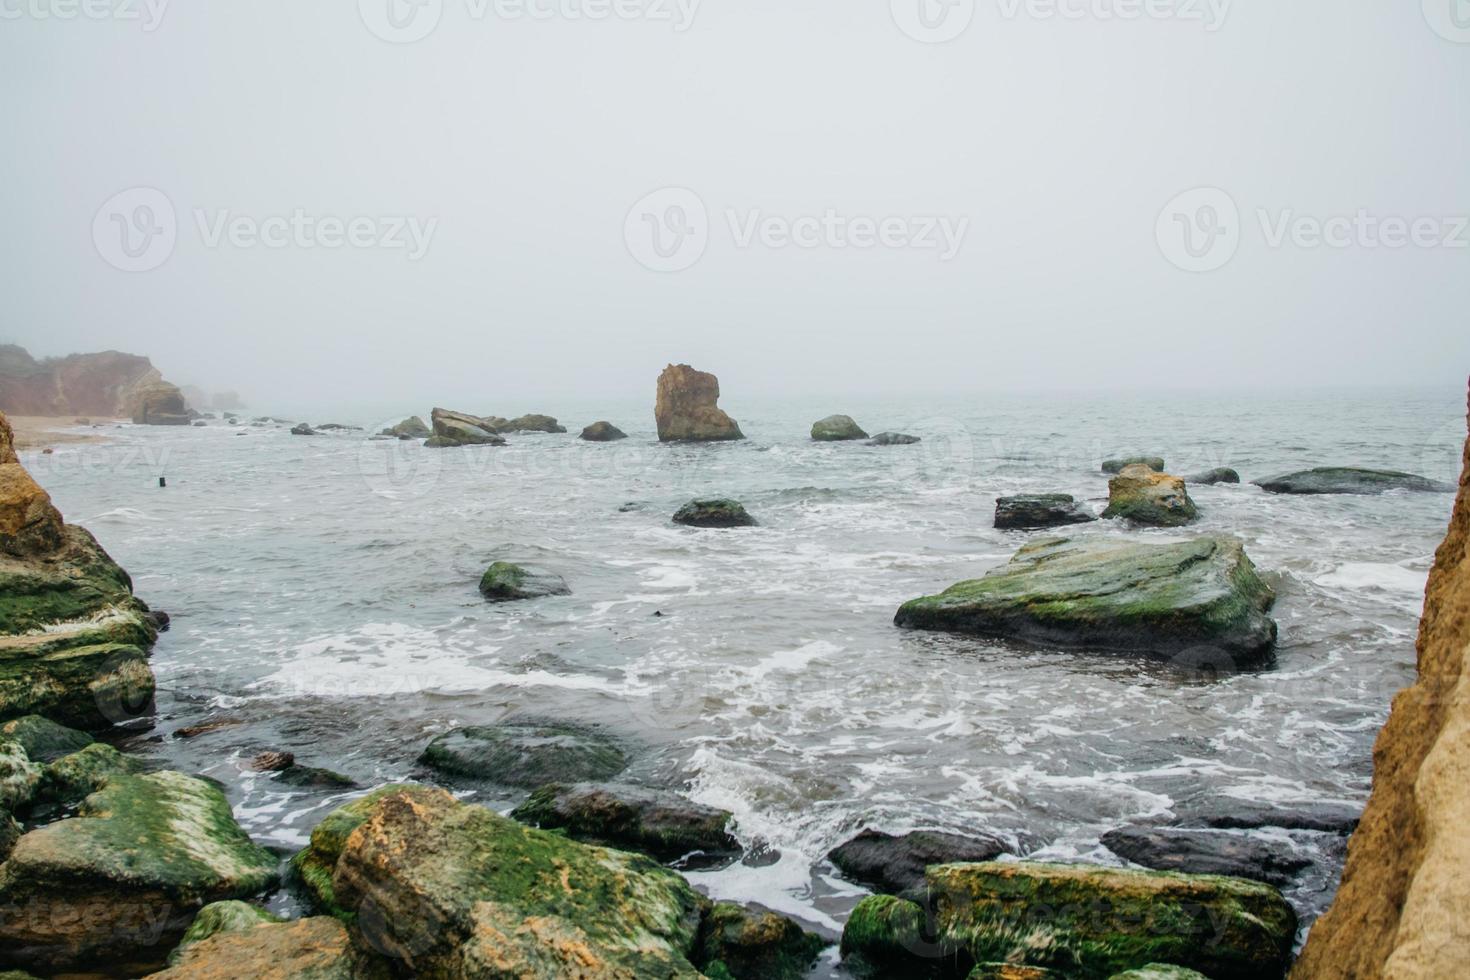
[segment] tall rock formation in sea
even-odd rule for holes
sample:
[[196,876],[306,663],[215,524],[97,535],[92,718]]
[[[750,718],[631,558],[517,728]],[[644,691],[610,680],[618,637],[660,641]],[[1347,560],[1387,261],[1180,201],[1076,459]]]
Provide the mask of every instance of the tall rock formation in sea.
[[1295,980],[1346,980],[1350,978],[1470,978],[1470,837],[1465,830],[1470,821],[1470,444],[1467,440],[1459,493],[1447,536],[1438,550],[1429,580],[1417,644],[1418,681],[1395,697],[1391,714],[1375,745],[1373,790],[1359,828],[1351,839],[1341,887],[1329,911],[1315,924],[1291,977]]
[[62,358],[36,360],[25,349],[15,345],[0,345],[0,410],[15,415],[61,416],[68,415],[109,417],[128,416],[133,413],[139,393],[149,385],[162,382],[161,374],[146,357],[114,351],[70,355]]
[[667,366],[658,379],[655,413],[660,441],[725,441],[745,438],[737,422],[717,406],[720,393],[718,378],[711,373],[699,371],[686,364]]

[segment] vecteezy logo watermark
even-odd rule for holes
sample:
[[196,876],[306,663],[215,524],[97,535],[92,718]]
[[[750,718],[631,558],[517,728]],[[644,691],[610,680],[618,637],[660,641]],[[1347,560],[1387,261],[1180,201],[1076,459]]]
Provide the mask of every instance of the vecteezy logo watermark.
[[973,21],[976,9],[976,0],[890,0],[890,10],[894,21],[901,31],[913,39],[924,43],[937,44],[953,40],[965,32]]
[[[463,0],[466,16],[477,23],[491,17],[505,22],[528,21],[639,21],[670,24],[675,32],[682,33],[691,27],[702,0]],[[424,39],[438,27],[444,12],[444,0],[358,0],[359,13],[363,22],[375,36],[392,43],[411,43]]]
[[[842,213],[830,207],[819,214],[775,215],[756,209],[725,208],[723,215],[734,248],[857,250],[882,249],[935,252],[939,261],[948,262],[959,254],[971,222],[967,216],[918,215],[890,215],[878,217]],[[666,188],[644,197],[629,211],[624,224],[624,238],[630,253],[641,265],[658,272],[684,271],[699,261],[708,246],[713,226],[703,199],[687,188]]]
[[669,187],[654,192],[639,200],[627,213],[624,226],[624,238],[629,251],[640,264],[656,272],[677,272],[690,268],[702,257],[708,245],[710,234],[708,212],[702,199],[694,192],[685,188]]
[[163,264],[172,255],[177,239],[177,220],[173,205],[169,198],[159,190],[147,187],[136,187],[119,192],[104,203],[94,217],[92,228],[93,242],[100,256],[111,265],[123,271],[140,272],[152,270]]
[[1176,266],[1189,272],[1208,272],[1221,268],[1233,258],[1239,246],[1241,233],[1238,207],[1229,194],[1215,187],[1201,187],[1179,194],[1166,205],[1157,218],[1155,230],[1156,240],[1163,255]]
[[1462,44],[1470,44],[1470,0],[1422,0],[1423,11],[1427,22],[1434,32],[1447,40]]
[[144,32],[154,32],[160,25],[170,0],[0,0],[0,20],[18,20],[22,19],[68,21],[83,19],[95,21],[140,21]]
[[[438,226],[438,217],[423,218],[405,215],[360,215],[348,218],[310,214],[304,209],[264,217],[236,213],[229,209],[194,208],[191,215],[202,245],[207,248],[328,249],[403,251],[410,262],[426,256]],[[173,254],[178,244],[179,222],[173,203],[165,193],[150,187],[134,187],[115,194],[94,215],[91,234],[98,254],[111,266],[126,272],[143,272],[158,268]]]
[[1202,24],[1206,32],[1214,33],[1223,26],[1233,0],[996,0],[1002,16],[1005,20],[1014,20],[1022,16],[1037,20],[1100,21],[1173,21]]

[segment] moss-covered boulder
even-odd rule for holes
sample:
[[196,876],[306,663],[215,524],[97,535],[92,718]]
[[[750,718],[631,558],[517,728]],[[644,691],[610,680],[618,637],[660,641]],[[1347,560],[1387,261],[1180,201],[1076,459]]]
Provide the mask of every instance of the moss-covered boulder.
[[237,900],[227,900],[209,904],[200,910],[169,957],[169,964],[177,964],[182,956],[189,947],[215,935],[232,932],[243,932],[265,923],[278,923],[284,920],[259,906]]
[[89,734],[63,726],[37,715],[29,715],[0,724],[0,740],[12,740],[20,744],[32,761],[40,763],[50,763],[93,744],[94,740]]
[[278,860],[251,841],[235,822],[225,796],[211,783],[172,771],[146,775],[114,776],[83,802],[76,815],[24,835],[0,870],[0,905],[8,910],[0,920],[0,964],[53,973],[104,962],[117,966],[160,964],[202,906],[218,900],[255,895],[275,883]]
[[541,829],[558,830],[577,841],[641,852],[666,862],[696,856],[700,863],[733,859],[741,853],[740,843],[727,831],[733,817],[731,812],[694,803],[675,793],[626,784],[604,783],[543,785],[509,815],[513,818]]
[[404,440],[427,438],[432,435],[432,431],[419,416],[411,416],[393,426],[381,430],[382,435],[389,436]]
[[441,790],[411,787],[387,789],[351,806],[352,812],[325,832],[314,832],[308,854],[295,863],[329,879],[331,902],[323,907],[352,923],[367,945],[385,955],[405,975],[449,977],[562,977],[697,978],[692,961],[705,902],[679,875],[642,856],[584,845],[547,832],[531,829],[482,807],[463,804]]
[[1309,495],[1340,494],[1357,495],[1373,495],[1395,490],[1414,492],[1455,492],[1456,485],[1402,472],[1343,467],[1322,467],[1255,481],[1255,485],[1271,493]]
[[13,811],[28,805],[34,797],[42,777],[42,767],[31,760],[19,742],[8,740],[0,740],[0,811]]
[[490,565],[480,581],[479,590],[488,599],[495,602],[538,598],[571,594],[570,589],[562,577],[543,569],[529,567],[506,561],[497,561]]
[[447,448],[477,445],[505,445],[505,440],[492,429],[487,427],[486,421],[478,417],[435,407],[431,414],[433,436],[424,444],[431,448]]
[[[0,809],[0,863],[7,859],[22,835],[23,830],[18,822],[5,810]],[[0,980],[3,980],[3,974],[0,974]]]
[[1276,638],[1276,624],[1267,614],[1276,596],[1256,571],[1239,540],[1222,536],[1205,536],[1182,542],[1148,543],[1113,538],[1051,539],[1034,542],[1019,550],[1010,562],[975,580],[958,583],[942,594],[914,599],[900,607],[894,622],[901,627],[954,631],[1040,644],[1187,658],[1218,667],[1258,660],[1269,652]]
[[1106,460],[1102,463],[1101,472],[1108,474],[1117,474],[1127,467],[1134,465],[1142,465],[1159,472],[1163,472],[1166,468],[1164,458],[1156,456],[1139,455]]
[[626,433],[607,421],[598,421],[584,428],[580,435],[581,440],[596,442],[608,442],[621,440],[627,438]]
[[1177,477],[1158,472],[1141,465],[1133,465],[1126,468],[1109,482],[1109,504],[1102,516],[1129,520],[1139,524],[1170,527],[1186,525],[1198,517],[1198,509],[1188,494],[1184,481]]
[[542,414],[532,413],[515,418],[509,421],[508,426],[509,431],[516,432],[536,432],[554,434],[566,433],[567,429],[554,417]]
[[37,795],[42,800],[69,805],[78,803],[102,787],[106,780],[115,776],[140,774],[145,767],[137,758],[125,755],[111,746],[101,743],[93,743],[78,751],[55,761],[45,767]]
[[675,523],[686,526],[702,528],[730,528],[754,526],[757,522],[738,501],[723,498],[693,500],[682,506],[672,518]]
[[1006,963],[1046,968],[1079,980],[1105,980],[1117,973],[1154,964],[1170,964],[1195,969],[1216,980],[1250,980],[1281,976],[1289,962],[1297,923],[1293,908],[1268,884],[1225,877],[1132,871],[1081,865],[994,862],[931,867],[926,877],[933,918],[918,904],[890,896],[873,896],[858,904],[844,929],[843,952],[863,962],[962,977],[977,963]]
[[813,441],[844,441],[863,440],[870,437],[849,415],[832,415],[813,423],[810,434]]
[[269,920],[217,932],[180,947],[167,970],[151,975],[151,980],[238,980],[255,977],[261,980],[390,980],[392,975],[386,962],[355,944],[344,924],[330,917],[314,917],[288,922]]
[[998,529],[1011,530],[1030,530],[1066,526],[1096,521],[1097,517],[1091,510],[1076,501],[1071,494],[1027,494],[1001,497],[997,499],[993,525]]
[[706,915],[702,924],[695,959],[707,977],[737,980],[801,980],[808,975],[811,966],[827,943],[820,937],[804,931],[792,920],[769,911],[749,909],[732,903],[722,902],[716,904]]
[[597,733],[571,725],[527,723],[462,727],[434,738],[418,760],[446,776],[532,789],[561,779],[591,782],[609,779],[626,768],[628,760],[621,748]]

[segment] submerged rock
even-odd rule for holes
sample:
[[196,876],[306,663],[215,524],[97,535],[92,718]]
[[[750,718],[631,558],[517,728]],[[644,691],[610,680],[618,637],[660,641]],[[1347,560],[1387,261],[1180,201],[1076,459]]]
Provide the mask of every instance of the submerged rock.
[[1223,484],[1241,484],[1241,478],[1236,470],[1226,467],[1219,467],[1207,471],[1184,477],[1186,484],[1208,485]]
[[16,741],[24,750],[29,759],[38,763],[50,763],[85,748],[95,742],[91,735],[63,726],[37,715],[27,715],[0,725],[0,742],[7,739]]
[[234,820],[228,802],[213,784],[172,771],[140,776],[114,776],[82,803],[77,815],[23,835],[0,873],[0,903],[9,910],[0,920],[0,963],[48,972],[75,970],[100,962],[121,964],[160,962],[203,904],[256,894],[275,882],[277,858],[251,842]]
[[566,725],[521,723],[489,727],[475,726],[456,729],[434,738],[418,760],[445,775],[532,789],[560,780],[593,782],[612,778],[628,766],[625,753],[608,739],[585,730]]
[[583,842],[636,851],[666,862],[699,852],[705,858],[719,860],[736,858],[742,851],[738,841],[726,831],[733,815],[727,811],[694,803],[677,794],[627,784],[583,783],[544,785],[510,814],[513,818],[543,829],[561,831],[571,838]]
[[492,564],[483,575],[479,585],[480,592],[488,599],[495,601],[508,601],[564,595],[568,595],[571,591],[562,577],[541,569],[535,569],[504,561],[499,561]]
[[1281,975],[1289,962],[1298,919],[1291,907],[1269,884],[1232,878],[1026,862],[941,865],[928,870],[926,884],[933,907],[932,921],[919,904],[891,896],[871,896],[858,904],[843,930],[842,953],[900,976],[912,976],[943,963],[1001,963],[1050,969],[1065,977],[1103,977],[1153,964],[1171,964],[1197,970],[1216,980],[1254,980]]
[[433,436],[424,444],[430,448],[451,448],[473,445],[484,445],[499,446],[505,444],[505,440],[488,427],[486,421],[477,417],[435,407],[431,413]]
[[1194,651],[1228,654],[1237,664],[1256,660],[1267,654],[1276,639],[1276,623],[1267,616],[1276,595],[1258,575],[1238,539],[1208,535],[1183,542],[1159,544],[1107,538],[1042,540],[1023,547],[1008,563],[975,580],[958,583],[940,595],[918,598],[902,605],[894,620],[901,627],[945,630],[1035,643],[1168,656]]
[[419,416],[411,416],[393,426],[385,428],[379,434],[395,437],[404,440],[426,438],[433,434],[430,428]]
[[745,438],[737,422],[717,407],[720,392],[718,379],[712,374],[696,370],[688,365],[671,365],[663,371],[658,380],[655,414],[660,441],[725,441]]
[[690,501],[679,509],[672,518],[675,523],[687,526],[703,528],[730,528],[752,526],[758,524],[738,501],[720,498]]
[[870,446],[890,446],[915,444],[921,441],[920,437],[902,433],[892,432],[885,432],[872,437],[866,444]]
[[598,421],[584,428],[580,434],[580,438],[587,441],[600,442],[606,442],[615,441],[627,438],[626,434],[608,421]]
[[869,439],[868,433],[862,430],[850,416],[842,415],[832,415],[815,422],[811,428],[811,438],[816,441],[846,441]]
[[539,414],[527,414],[512,420],[507,424],[510,431],[519,432],[564,433],[568,430],[559,423],[555,417]]
[[793,921],[770,911],[749,909],[732,903],[719,902],[707,913],[701,926],[695,960],[705,975],[712,978],[728,977],[734,980],[803,980],[826,943],[818,936],[805,932]]
[[1220,831],[1185,830],[1172,828],[1122,828],[1105,833],[1100,840],[1109,850],[1133,863],[1157,870],[1232,876],[1257,880],[1280,886],[1288,883],[1311,863],[1287,843]]
[[290,434],[297,436],[314,436],[319,433],[307,423],[301,423],[294,426],[290,429]]
[[1096,521],[1097,517],[1086,507],[1076,502],[1071,494],[1028,494],[997,498],[994,526],[999,529],[1037,529],[1072,525]]
[[1395,490],[1419,492],[1455,492],[1455,486],[1402,472],[1338,467],[1326,467],[1297,472],[1254,482],[1258,486],[1270,493],[1309,495],[1337,494],[1370,495]]
[[360,784],[350,777],[329,769],[293,764],[277,772],[276,777],[277,782],[300,788],[310,788],[336,790],[355,788]]
[[1160,526],[1181,526],[1194,520],[1198,515],[1197,508],[1188,494],[1182,479],[1135,464],[1126,468],[1109,482],[1109,504],[1102,516],[1106,518],[1122,518],[1141,524]]
[[351,917],[367,944],[386,955],[403,975],[453,977],[657,977],[661,980],[694,980],[699,976],[692,963],[704,901],[680,876],[645,857],[582,844],[524,826],[484,808],[461,803],[443,791],[419,787],[389,787],[330,815],[313,833],[310,847],[294,863],[311,871],[306,879],[323,910]]
[[[150,976],[150,980],[239,980],[244,977],[277,980],[390,980],[392,974],[386,963],[353,942],[347,928],[335,918],[320,916],[286,922],[270,919],[239,928],[226,929],[178,948],[168,969]],[[462,976],[489,974],[456,974]]]
[[1351,834],[1359,824],[1363,808],[1349,804],[1326,802],[1291,804],[1262,803],[1231,798],[1222,798],[1214,801],[1182,806],[1176,809],[1183,823],[1226,829],[1254,829],[1267,827],[1335,833],[1345,836]]
[[828,857],[846,877],[885,893],[900,894],[922,887],[926,870],[931,866],[960,862],[979,862],[992,860],[1005,852],[1005,847],[998,839],[966,836],[941,831],[916,831],[897,836],[869,829],[829,852]]
[[1142,455],[1109,460],[1102,462],[1101,471],[1107,474],[1119,474],[1130,465],[1142,465],[1159,472],[1165,471],[1166,467],[1164,457]]

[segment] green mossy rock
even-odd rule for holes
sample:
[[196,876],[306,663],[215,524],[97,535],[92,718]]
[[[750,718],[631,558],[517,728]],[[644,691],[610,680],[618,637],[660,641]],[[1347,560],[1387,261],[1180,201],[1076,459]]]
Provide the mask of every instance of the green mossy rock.
[[176,965],[187,948],[212,936],[226,932],[243,932],[265,923],[279,923],[283,919],[257,906],[237,900],[228,900],[209,904],[201,909],[173,952],[169,955],[169,965]]
[[827,943],[818,936],[806,932],[790,919],[768,911],[751,910],[735,904],[718,902],[706,915],[701,926],[696,959],[707,976],[726,976],[738,980],[800,980],[808,975],[811,966]]
[[114,776],[82,803],[77,815],[24,835],[0,870],[0,905],[15,912],[0,918],[0,965],[50,972],[73,970],[100,962],[115,964],[160,964],[202,906],[215,901],[258,894],[276,881],[278,860],[251,841],[234,820],[228,801],[212,783],[172,771],[138,776]]
[[557,830],[578,841],[640,852],[662,861],[670,861],[699,852],[704,859],[729,860],[740,855],[740,843],[726,831],[732,817],[731,812],[696,804],[675,793],[624,784],[572,784],[554,784],[541,787],[509,815],[514,819],[547,830]]
[[1366,495],[1380,494],[1392,490],[1416,492],[1455,492],[1455,485],[1401,472],[1339,467],[1324,467],[1284,475],[1254,482],[1269,493],[1312,495],[1335,494]]
[[1198,508],[1189,496],[1183,479],[1138,465],[1128,466],[1109,482],[1109,504],[1101,517],[1124,519],[1140,524],[1167,527],[1183,526],[1198,518]]
[[315,917],[288,922],[265,921],[243,929],[221,931],[181,948],[170,969],[152,975],[151,980],[354,980],[391,980],[388,965],[369,951],[359,948],[341,922],[327,917]]
[[495,601],[512,601],[570,594],[570,590],[565,581],[561,576],[539,569],[534,569],[510,562],[498,561],[491,565],[483,575],[479,585],[480,592],[488,599]]
[[708,528],[731,528],[757,525],[756,520],[749,514],[740,502],[729,499],[704,499],[691,501],[680,508],[672,518],[675,523],[691,527]]
[[79,751],[55,761],[45,768],[38,794],[41,799],[64,804],[77,804],[102,787],[106,780],[115,776],[134,775],[143,771],[143,764],[135,758],[121,753],[111,746],[101,743],[94,743]]
[[94,740],[91,735],[63,726],[37,715],[28,715],[0,725],[0,740],[9,739],[18,742],[32,761],[40,763],[50,763],[93,744]]
[[562,778],[577,781],[600,781],[616,775],[628,766],[624,752],[605,738],[585,730],[567,725],[519,723],[492,727],[474,726],[457,729],[435,738],[420,756],[420,762],[443,774],[471,780],[532,789]]
[[30,759],[22,746],[17,741],[0,741],[0,811],[13,811],[29,805],[36,793],[42,778],[42,768]]
[[1209,535],[1180,542],[1155,544],[1115,538],[1045,539],[1021,548],[1009,562],[979,579],[959,583],[940,594],[905,602],[894,619],[902,627],[953,631],[1034,643],[1171,657],[1190,667],[1223,668],[1256,661],[1268,654],[1276,638],[1276,623],[1266,615],[1276,598],[1271,588],[1260,578],[1238,539]]
[[814,423],[811,428],[811,438],[815,441],[840,441],[863,440],[869,438],[868,433],[861,429],[851,417],[844,415],[832,415]]
[[498,978],[561,977],[698,978],[690,959],[695,950],[700,920],[707,903],[678,875],[641,856],[580,844],[555,834],[529,829],[482,807],[463,804],[441,790],[411,787],[386,789],[351,805],[349,814],[329,816],[330,828],[314,832],[309,855],[295,862],[330,875],[333,913],[350,918],[367,944],[394,961],[401,972],[413,976]]
[[936,866],[927,875],[928,895],[933,904],[932,922],[917,904],[883,895],[865,899],[854,911],[843,934],[843,951],[869,963],[884,964],[890,969],[907,963],[915,973],[936,969],[962,975],[976,963],[1004,963],[1045,968],[1078,980],[1105,980],[1120,972],[1157,964],[1171,964],[1197,970],[1216,980],[1250,980],[1281,976],[1289,963],[1298,919],[1277,890],[1261,883],[1226,877],[1135,871],[1080,865],[993,862]]
[[70,645],[64,637],[42,634],[22,637],[0,637],[0,718],[39,714],[68,725],[92,731],[99,731],[152,714],[155,683],[144,647],[118,643]]
[[338,905],[332,883],[332,875],[348,836],[362,824],[380,800],[395,793],[427,791],[427,788],[401,784],[389,784],[374,790],[362,797],[331,812],[312,831],[309,845],[291,858],[291,869],[297,882],[318,909],[349,922],[353,917]]
[[607,421],[598,421],[584,428],[580,435],[581,440],[596,442],[608,442],[621,440],[627,438],[627,434]]
[[[21,827],[8,812],[0,809],[0,863],[7,859],[23,832]],[[5,974],[0,974],[1,979]]]
[[1146,456],[1132,456],[1124,458],[1107,460],[1102,463],[1101,472],[1109,474],[1117,474],[1130,465],[1142,465],[1161,473],[1166,469],[1165,461],[1163,457]]

